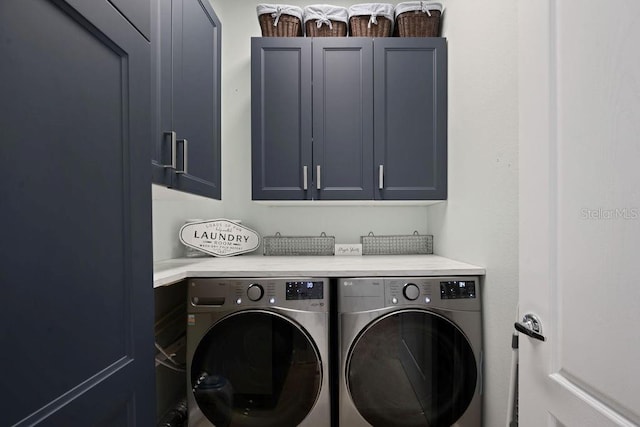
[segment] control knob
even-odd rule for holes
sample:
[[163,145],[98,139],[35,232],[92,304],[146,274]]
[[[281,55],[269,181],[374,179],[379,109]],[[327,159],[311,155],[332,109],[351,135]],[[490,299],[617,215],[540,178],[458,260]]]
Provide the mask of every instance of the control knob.
[[250,284],[247,290],[247,297],[252,301],[257,301],[261,299],[263,297],[264,293],[263,287],[259,284]]
[[416,300],[419,296],[420,294],[420,290],[419,288],[416,284],[412,283],[408,283],[404,285],[403,292],[404,297],[409,300],[412,301]]

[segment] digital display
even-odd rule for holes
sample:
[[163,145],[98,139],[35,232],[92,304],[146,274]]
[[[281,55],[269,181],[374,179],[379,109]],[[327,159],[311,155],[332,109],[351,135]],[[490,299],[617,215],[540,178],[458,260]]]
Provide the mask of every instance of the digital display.
[[476,298],[476,294],[475,281],[471,280],[467,281],[446,281],[440,282],[441,299],[461,299]]
[[302,300],[323,299],[324,295],[323,290],[323,281],[293,281],[289,282],[286,282],[286,300]]

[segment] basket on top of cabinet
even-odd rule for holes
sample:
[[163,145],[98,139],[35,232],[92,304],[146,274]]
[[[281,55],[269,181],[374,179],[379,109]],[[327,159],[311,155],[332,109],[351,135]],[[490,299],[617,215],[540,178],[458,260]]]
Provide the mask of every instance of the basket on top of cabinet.
[[342,37],[347,36],[348,30],[348,10],[344,7],[320,4],[321,5],[312,5],[304,7],[304,23],[307,37]]
[[348,10],[349,14],[349,32],[351,36],[358,37],[388,37],[392,35],[394,20],[394,5],[386,3],[365,3],[351,6]]
[[395,8],[395,23],[394,36],[405,37],[438,37],[440,34],[441,21],[444,10],[442,3],[429,1],[414,1],[399,3]]
[[259,4],[256,9],[263,37],[299,37],[303,36],[303,27],[302,23],[303,15],[303,11],[300,7],[282,4]]

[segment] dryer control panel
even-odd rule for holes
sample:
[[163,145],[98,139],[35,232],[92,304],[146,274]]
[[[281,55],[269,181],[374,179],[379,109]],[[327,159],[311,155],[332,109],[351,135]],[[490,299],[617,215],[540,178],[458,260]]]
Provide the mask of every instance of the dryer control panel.
[[480,278],[476,276],[447,276],[445,277],[418,277],[346,278],[338,280],[338,307],[340,311],[356,312],[374,310],[382,308],[399,307],[414,307],[439,309],[472,311],[481,309],[480,286]]

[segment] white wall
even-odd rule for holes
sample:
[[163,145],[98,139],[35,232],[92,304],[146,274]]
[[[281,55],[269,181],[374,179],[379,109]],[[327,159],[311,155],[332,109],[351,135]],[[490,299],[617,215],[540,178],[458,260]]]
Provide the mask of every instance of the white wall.
[[[223,56],[222,87],[222,202],[217,202],[195,197],[185,200],[175,191],[154,188],[154,260],[180,256],[177,232],[184,219],[190,217],[221,217],[242,219],[245,224],[266,236],[280,230],[283,234],[315,235],[323,231],[336,236],[337,242],[359,242],[359,236],[372,230],[377,234],[404,234],[417,230],[434,234],[435,251],[442,255],[485,266],[487,275],[484,291],[485,363],[485,427],[501,426],[505,423],[510,357],[510,339],[517,298],[517,117],[516,62],[517,10],[513,0],[489,0],[482,2],[467,0],[446,0],[444,36],[448,38],[449,54],[449,200],[429,207],[420,206],[292,207],[266,206],[251,201],[250,150],[250,37],[261,35],[254,8],[260,1],[210,0],[222,23]],[[303,6],[313,2],[288,0],[287,4]],[[336,5],[349,6],[357,1],[332,1]]]
[[509,367],[511,360],[510,338],[516,313],[518,286],[517,282],[518,252],[518,200],[517,45],[517,16],[516,3],[511,0],[493,0],[481,2],[453,0],[447,3],[445,29],[449,50],[449,109],[448,113],[449,187],[448,202],[428,208],[429,232],[433,234],[438,254],[484,266],[487,271],[484,287],[485,405],[485,427],[505,425],[508,394]]

